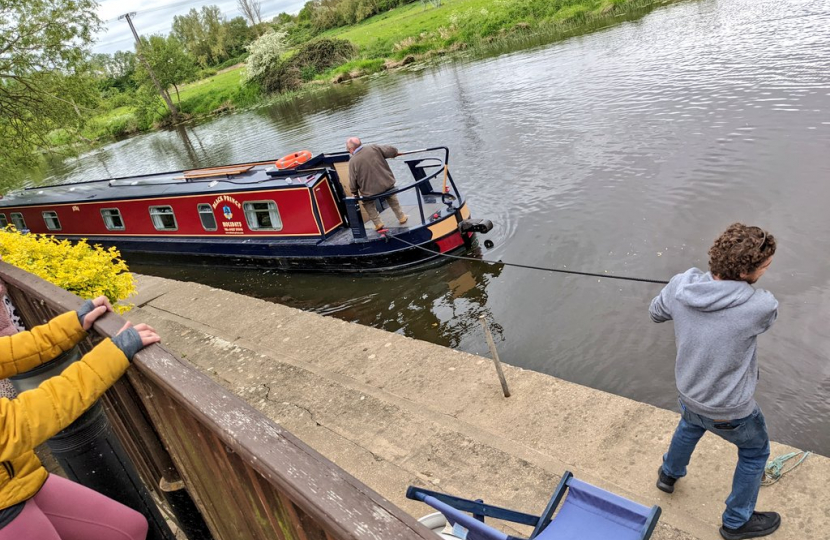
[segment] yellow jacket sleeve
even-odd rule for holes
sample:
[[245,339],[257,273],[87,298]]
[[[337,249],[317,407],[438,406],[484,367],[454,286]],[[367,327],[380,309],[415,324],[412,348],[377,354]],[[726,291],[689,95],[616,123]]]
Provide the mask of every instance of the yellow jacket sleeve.
[[121,351],[110,339],[106,339],[81,359],[68,367],[59,375],[49,378],[34,389],[22,393],[15,399],[0,398],[0,462],[9,460],[36,447],[70,424],[92,405],[129,367],[129,362]]
[[0,378],[7,378],[30,370],[53,359],[63,352],[67,351],[77,344],[86,334],[79,322],[77,312],[71,311],[54,318],[45,325],[38,326],[29,331],[22,332],[9,336],[0,337]]

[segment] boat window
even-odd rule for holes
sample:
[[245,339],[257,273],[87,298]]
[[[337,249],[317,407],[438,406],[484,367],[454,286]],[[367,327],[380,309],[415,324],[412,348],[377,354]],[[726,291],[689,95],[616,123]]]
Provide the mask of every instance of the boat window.
[[13,224],[17,230],[23,230],[27,229],[25,221],[22,214],[18,212],[11,212],[11,219]]
[[8,220],[5,214],[6,213],[0,213],[0,228],[5,228],[8,224]]
[[168,206],[153,206],[149,209],[155,230],[177,230],[177,224],[172,207]]
[[105,225],[108,230],[124,230],[125,226],[119,209],[115,208],[108,208],[104,209],[101,209],[101,214],[104,221]]
[[217,224],[213,209],[210,204],[198,204],[198,211],[203,228],[207,231],[214,231],[218,229]]
[[48,230],[60,230],[61,228],[60,222],[57,213],[53,211],[43,211],[42,214],[45,223]]
[[252,202],[245,202],[243,206],[248,226],[252,230],[282,230],[282,223],[277,206],[274,201],[254,201]]

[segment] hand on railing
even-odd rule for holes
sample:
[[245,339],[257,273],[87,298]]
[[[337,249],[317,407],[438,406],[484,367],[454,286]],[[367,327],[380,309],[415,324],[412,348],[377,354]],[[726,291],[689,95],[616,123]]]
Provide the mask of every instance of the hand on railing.
[[102,295],[92,300],[88,300],[77,310],[78,316],[84,330],[89,331],[92,327],[95,321],[106,313],[113,311],[112,305],[107,297]]
[[120,348],[129,361],[140,350],[145,347],[154,343],[159,343],[161,339],[157,332],[151,327],[145,323],[140,323],[133,327],[131,322],[128,321],[119,331],[117,335],[113,338],[113,343]]

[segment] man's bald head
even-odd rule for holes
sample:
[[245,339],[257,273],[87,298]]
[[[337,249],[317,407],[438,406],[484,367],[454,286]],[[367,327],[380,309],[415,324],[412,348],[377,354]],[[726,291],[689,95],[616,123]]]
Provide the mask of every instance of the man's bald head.
[[347,139],[346,144],[347,151],[352,154],[354,150],[362,145],[362,143],[360,139],[356,137],[351,137]]

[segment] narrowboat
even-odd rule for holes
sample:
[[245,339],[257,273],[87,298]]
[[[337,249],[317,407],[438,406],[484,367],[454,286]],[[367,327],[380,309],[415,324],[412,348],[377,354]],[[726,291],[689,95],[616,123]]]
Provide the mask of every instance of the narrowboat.
[[[449,149],[443,146],[403,153],[411,179],[399,179],[394,189],[373,197],[348,197],[348,152],[318,154],[307,159],[286,159],[29,188],[8,194],[0,200],[0,225],[70,240],[87,239],[90,243],[117,247],[128,260],[155,263],[189,263],[264,266],[287,270],[314,271],[388,271],[404,269],[442,258],[442,254],[462,252],[474,246],[475,233],[487,233],[492,227],[490,220],[474,220],[448,168]],[[361,205],[375,204],[387,226],[398,223],[382,199],[396,193],[409,219],[406,224],[376,231]]]

